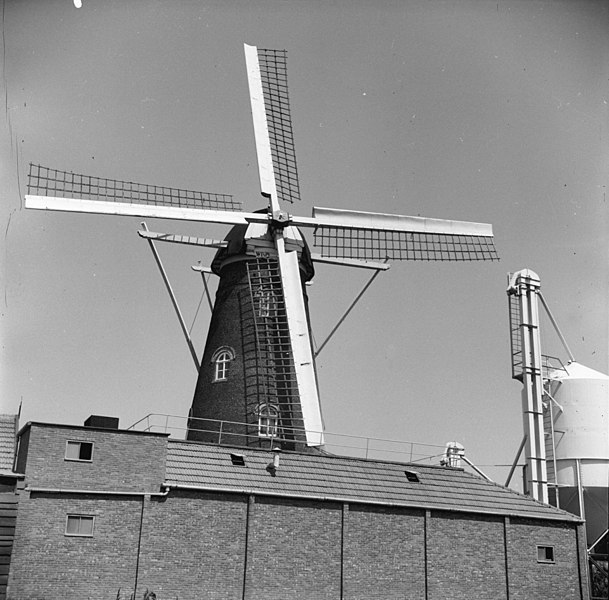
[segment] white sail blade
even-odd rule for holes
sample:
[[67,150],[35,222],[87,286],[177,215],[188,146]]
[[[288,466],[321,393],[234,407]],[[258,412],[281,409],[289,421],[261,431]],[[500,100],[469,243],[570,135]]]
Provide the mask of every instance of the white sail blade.
[[323,424],[312,352],[307,318],[302,291],[297,252],[285,252],[283,236],[277,235],[277,242],[278,257],[284,295],[285,307],[290,335],[294,365],[307,441],[308,446],[319,446],[324,444]]
[[248,81],[258,163],[261,193],[270,198],[272,213],[279,210],[276,185],[268,126],[257,47],[244,44]]
[[204,209],[186,208],[174,206],[113,202],[75,198],[64,198],[47,196],[25,195],[25,207],[31,209],[98,214],[152,218],[219,223],[232,225],[247,224],[251,222],[268,222],[267,216],[260,213],[248,213],[232,211],[221,211]]
[[313,207],[313,217],[309,218],[294,217],[292,221],[294,225],[313,227],[321,226],[351,229],[361,229],[406,232],[414,232],[459,235],[471,235],[492,237],[493,233],[491,224],[422,217],[348,210],[332,208]]

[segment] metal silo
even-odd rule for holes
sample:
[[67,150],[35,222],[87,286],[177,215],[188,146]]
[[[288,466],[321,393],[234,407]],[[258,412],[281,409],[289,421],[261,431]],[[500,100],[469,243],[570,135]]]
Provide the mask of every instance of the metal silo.
[[546,383],[545,421],[546,425],[547,453],[549,480],[554,480],[555,486],[550,485],[550,501],[561,508],[585,518],[588,546],[591,547],[605,535],[605,546],[608,524],[609,473],[609,376],[572,361],[561,370],[549,372]]

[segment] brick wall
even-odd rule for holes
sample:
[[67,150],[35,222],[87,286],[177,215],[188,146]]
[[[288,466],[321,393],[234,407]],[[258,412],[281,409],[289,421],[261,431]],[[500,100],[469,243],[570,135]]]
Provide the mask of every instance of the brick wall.
[[341,580],[341,528],[342,514],[341,505],[337,503],[257,497],[251,508],[249,525],[246,588],[246,600],[284,600],[288,598],[301,598],[322,599],[340,598]]
[[496,600],[507,598],[504,543],[503,519],[499,517],[433,511],[427,525],[427,537],[428,587],[430,600],[443,600],[447,598],[469,600],[485,598]]
[[244,496],[177,490],[166,499],[153,498],[147,502],[142,535],[141,555],[137,597],[141,598],[146,589],[153,590],[159,599],[178,597],[182,599],[229,600],[242,598],[248,498]]
[[[14,600],[35,599],[59,599],[116,598],[119,588],[126,592],[133,591],[141,509],[141,499],[120,497],[102,498],[95,496],[56,494],[30,494],[22,492],[20,500],[7,597]],[[65,535],[66,517],[69,513],[95,516],[93,537],[73,537]]]
[[[13,600],[32,598],[75,600],[92,597],[116,598],[119,587],[128,596],[138,575],[137,599],[148,589],[155,592],[158,600],[216,599],[279,600],[290,598],[317,600],[465,599],[472,600],[507,598],[507,580],[511,599],[581,600],[576,526],[487,516],[280,498],[172,489],[166,497],[110,496],[74,494],[22,493],[7,597]],[[65,536],[66,514],[95,515],[95,530],[92,539]],[[537,563],[537,543],[555,547],[555,565]]]
[[426,511],[360,505],[349,505],[345,515],[344,576],[344,597],[350,600],[361,600],[420,599],[425,597],[424,521]]
[[[32,423],[28,432],[28,442],[20,447],[18,463],[26,474],[25,482],[27,486],[56,488],[127,491],[143,491],[158,492],[164,479],[167,436],[163,434],[102,430],[84,427],[71,427]],[[65,460],[67,440],[94,443],[92,462]]]
[[[575,526],[511,518],[507,529],[508,569],[510,584],[510,600],[528,600],[532,597],[536,600],[577,599],[584,597],[580,588],[579,567],[587,568],[581,561],[578,550],[577,530]],[[537,544],[553,546],[555,563],[537,563]]]

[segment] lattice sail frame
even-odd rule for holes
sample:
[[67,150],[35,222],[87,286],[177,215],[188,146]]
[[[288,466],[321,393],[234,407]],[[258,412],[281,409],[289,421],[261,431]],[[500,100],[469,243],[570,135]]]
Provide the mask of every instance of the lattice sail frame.
[[293,133],[290,109],[287,78],[287,52],[283,50],[262,49],[258,47],[257,51],[267,122],[278,200],[291,203],[300,200],[300,194]]
[[419,261],[462,261],[499,260],[492,237],[471,235],[394,231],[378,229],[365,229],[319,226],[314,229],[314,245],[321,250],[321,255],[325,257],[357,259],[362,260],[381,260],[385,259]]
[[92,176],[54,169],[40,165],[30,163],[29,167],[27,188],[28,194],[50,197],[83,199],[132,204],[140,204],[226,211],[242,211],[242,203],[234,200],[232,195],[188,190]]

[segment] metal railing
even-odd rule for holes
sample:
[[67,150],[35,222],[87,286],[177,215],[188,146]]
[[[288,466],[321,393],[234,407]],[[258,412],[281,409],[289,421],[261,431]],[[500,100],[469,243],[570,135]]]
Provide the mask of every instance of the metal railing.
[[[237,445],[242,446],[272,447],[275,442],[292,441],[305,431],[297,428],[278,427],[278,436],[268,437],[260,437],[257,425],[228,421],[191,418],[167,414],[150,413],[127,428],[131,430],[160,433],[168,433],[172,439],[185,439],[188,431],[196,432],[212,443]],[[440,445],[401,440],[395,440],[337,433],[324,431],[326,443],[323,447],[326,452],[359,458],[439,465],[445,453],[445,445]]]

